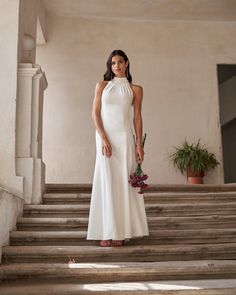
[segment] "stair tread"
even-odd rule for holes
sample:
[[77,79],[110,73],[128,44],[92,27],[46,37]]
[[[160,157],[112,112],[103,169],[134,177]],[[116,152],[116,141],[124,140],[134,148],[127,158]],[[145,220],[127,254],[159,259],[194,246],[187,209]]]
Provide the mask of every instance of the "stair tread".
[[74,193],[70,194],[66,193],[45,193],[43,196],[43,198],[54,199],[62,199],[66,198],[67,200],[67,198],[71,199],[76,198],[74,199],[81,198],[87,198],[91,196],[91,193],[86,192],[84,193]]
[[[171,217],[166,216],[162,216],[148,217],[148,221],[159,221],[157,222],[165,221],[163,222],[170,221],[182,221],[199,220],[212,220],[216,221],[223,220],[229,220],[233,219],[236,220],[236,216],[234,215],[226,215],[228,216],[222,215],[220,215],[216,215],[193,216],[169,216]],[[82,222],[88,221],[88,217],[22,217],[18,218],[18,223],[27,223],[31,222],[34,223],[38,222],[47,223],[54,223],[59,222],[57,223],[79,222],[84,221]]]
[[24,210],[36,209],[41,210],[49,210],[47,209],[54,210],[71,209],[87,209],[89,208],[89,204],[46,204],[30,205],[26,204],[25,206],[24,204]]
[[40,294],[49,295],[81,294],[79,295],[90,294],[114,294],[112,295],[121,294],[125,295],[128,294],[145,294],[142,292],[152,295],[152,294],[167,295],[219,295],[235,295],[236,291],[236,281],[233,279],[223,279],[221,280],[182,280],[178,281],[174,280],[168,281],[148,281],[113,283],[80,284],[68,284],[56,283],[52,284],[39,282],[26,285],[23,283],[11,283],[11,285],[1,286],[1,291],[6,295],[29,295],[27,294],[36,295]]
[[192,253],[201,251],[206,250],[219,252],[224,251],[236,253],[236,243],[221,243],[217,244],[195,244],[187,245],[189,244],[173,245],[135,245],[123,247],[110,247],[88,246],[54,246],[49,245],[41,246],[7,246],[3,247],[3,255],[41,255],[64,256],[76,254],[90,255],[105,254],[103,253],[119,254],[121,255],[126,254],[139,253],[144,254],[147,252],[151,254],[162,252],[168,253],[181,252]]
[[[192,208],[194,209],[195,207],[200,208],[206,209],[208,210],[212,208],[228,208],[236,207],[236,202],[226,203],[224,202],[220,203],[212,204],[212,202],[205,202],[203,203],[199,202],[196,204],[183,203],[179,204],[147,204],[144,206],[148,209],[149,208],[160,208],[158,207],[165,208]],[[47,209],[54,210],[59,210],[68,209],[72,210],[83,209],[87,209],[91,206],[88,204],[41,204],[37,205],[24,205],[24,209],[27,210],[49,210]]]
[[[148,188],[144,189],[143,192],[151,192],[155,191],[162,192],[170,192],[175,191],[173,192],[186,191],[198,192],[200,191],[204,192],[205,191],[222,191],[220,192],[235,191],[236,193],[236,184],[193,184],[195,185],[187,184],[149,184]],[[73,192],[77,191],[81,192],[82,191],[91,191],[92,187],[92,184],[59,184],[50,183],[46,184],[46,191],[47,193],[52,192]]]
[[108,263],[110,262],[84,263],[74,263],[70,264],[66,263],[22,263],[0,264],[0,276],[8,273],[15,274],[17,273],[22,274],[32,272],[38,273],[47,270],[50,272],[58,271],[79,272],[86,272],[91,273],[99,271],[104,272],[108,271],[117,273],[118,272],[125,272],[129,271],[136,272],[154,272],[159,273],[166,272],[173,273],[181,271],[190,272],[188,271],[203,272],[201,271],[208,272],[206,271],[216,272],[220,269],[227,271],[233,270],[236,271],[236,260],[192,260],[188,261],[179,261],[145,262],[116,262]]
[[[172,230],[167,229],[163,230],[152,230],[149,232],[151,237],[152,236],[156,236],[158,237],[162,236],[167,237],[175,235],[176,236],[180,237],[180,235],[183,236],[188,236],[192,234],[199,235],[204,234],[208,236],[216,235],[229,234],[236,234],[236,229],[234,228],[228,228],[226,229],[197,229],[193,230],[189,229],[185,230],[186,229],[178,230],[180,229]],[[12,238],[21,237],[49,237],[47,238],[60,237],[66,238],[73,237],[86,237],[87,231],[81,231],[83,230],[79,231],[41,231],[37,232],[33,231],[11,231],[11,236]]]
[[[155,197],[158,199],[158,197],[175,198],[176,198],[177,201],[179,197],[195,198],[196,197],[202,198],[207,197],[212,197],[210,198],[217,197],[222,197],[227,199],[228,196],[236,197],[236,191],[222,192],[207,192],[203,191],[205,192],[175,192],[177,193],[171,192],[154,192],[146,193],[144,194],[144,198]],[[89,198],[91,197],[91,193],[86,192],[84,193],[70,193],[72,194],[66,193],[45,193],[42,198],[49,199],[66,199],[64,200],[71,199]]]
[[37,222],[46,223],[68,223],[68,221],[73,222],[71,223],[78,222],[88,222],[88,218],[86,217],[22,217],[18,218],[18,223],[39,223]]

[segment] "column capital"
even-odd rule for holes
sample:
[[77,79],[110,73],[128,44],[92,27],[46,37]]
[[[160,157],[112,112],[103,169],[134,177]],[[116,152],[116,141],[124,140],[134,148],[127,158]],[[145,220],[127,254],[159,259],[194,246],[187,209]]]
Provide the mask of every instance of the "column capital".
[[39,74],[42,73],[41,67],[38,65],[30,63],[19,63],[18,66],[18,74],[21,76],[29,76],[33,77],[35,74]]

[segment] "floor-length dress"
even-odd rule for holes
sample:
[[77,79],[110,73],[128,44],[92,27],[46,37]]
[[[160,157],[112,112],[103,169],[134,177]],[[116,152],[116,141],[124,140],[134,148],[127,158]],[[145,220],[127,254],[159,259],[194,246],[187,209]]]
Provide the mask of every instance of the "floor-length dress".
[[110,239],[119,240],[129,239],[133,237],[145,236],[149,234],[146,215],[143,195],[138,193],[138,188],[133,188],[128,182],[129,175],[134,171],[137,165],[135,158],[135,145],[129,116],[133,99],[133,92],[126,77],[122,78],[114,77],[106,86],[103,91],[101,100],[101,116],[104,128],[112,147],[112,157],[107,157],[102,154],[102,141],[100,136],[96,130],[96,157],[91,198],[87,239],[90,240],[106,240]]

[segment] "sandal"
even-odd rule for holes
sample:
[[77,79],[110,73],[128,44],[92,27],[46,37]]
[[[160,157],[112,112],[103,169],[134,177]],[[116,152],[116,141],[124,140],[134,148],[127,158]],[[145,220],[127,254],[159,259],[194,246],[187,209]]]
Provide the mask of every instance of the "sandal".
[[111,246],[116,247],[124,246],[125,245],[125,241],[123,240],[112,240],[111,245]]
[[111,240],[101,240],[99,244],[101,247],[110,247],[112,243]]

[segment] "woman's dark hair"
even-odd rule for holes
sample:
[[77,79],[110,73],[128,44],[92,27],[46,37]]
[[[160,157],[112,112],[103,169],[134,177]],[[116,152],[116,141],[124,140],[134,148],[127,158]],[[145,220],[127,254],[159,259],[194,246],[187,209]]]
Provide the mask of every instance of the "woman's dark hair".
[[[112,51],[107,61],[107,70],[105,74],[104,75],[104,81],[109,81],[113,79],[115,75],[112,71],[111,67],[112,65],[112,58],[117,55],[122,56],[124,58],[125,62],[129,61],[127,55],[121,50],[117,49],[119,50],[116,50]],[[126,76],[129,82],[131,83],[132,81],[132,77],[129,71],[130,63],[131,62],[129,62],[126,71]]]

